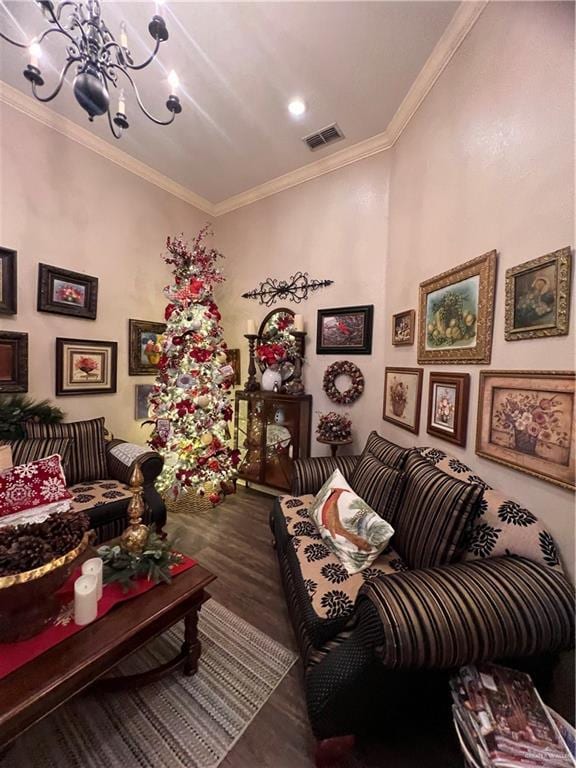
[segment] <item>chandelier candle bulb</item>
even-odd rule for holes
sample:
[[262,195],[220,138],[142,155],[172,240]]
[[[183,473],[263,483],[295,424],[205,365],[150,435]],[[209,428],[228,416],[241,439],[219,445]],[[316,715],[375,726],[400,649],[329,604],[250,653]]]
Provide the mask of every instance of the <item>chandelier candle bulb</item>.
[[128,47],[128,43],[127,30],[125,22],[122,22],[120,26],[120,46],[125,49],[129,48]]
[[295,331],[302,332],[304,331],[304,325],[303,316],[300,314],[295,314],[294,317],[293,327]]
[[82,566],[82,574],[95,577],[97,581],[97,598],[98,602],[102,598],[103,586],[103,560],[97,556],[96,558],[92,558],[84,562]]
[[30,66],[38,68],[39,62],[42,52],[40,46],[37,42],[33,42],[29,47],[30,61]]
[[170,93],[174,96],[180,84],[179,78],[176,72],[173,69],[168,76],[168,81],[170,85]]
[[89,624],[97,618],[97,578],[92,575],[82,575],[74,582],[74,621],[77,625],[82,626]]
[[118,113],[125,115],[126,113],[126,109],[125,94],[124,89],[121,89],[119,93],[118,104]]
[[256,327],[255,320],[253,319],[248,319],[247,322],[246,327],[246,331],[247,335],[255,335],[256,333]]

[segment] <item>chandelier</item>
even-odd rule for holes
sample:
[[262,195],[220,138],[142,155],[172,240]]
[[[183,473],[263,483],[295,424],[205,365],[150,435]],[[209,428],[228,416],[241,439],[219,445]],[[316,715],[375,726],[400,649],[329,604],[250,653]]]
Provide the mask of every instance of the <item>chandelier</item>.
[[[22,74],[31,84],[33,96],[41,102],[49,102],[59,94],[69,69],[76,65],[76,73],[73,83],[73,93],[80,106],[88,113],[90,122],[97,116],[107,114],[110,129],[117,140],[129,126],[126,114],[126,102],[123,81],[132,87],[140,110],[152,121],[159,125],[169,125],[182,110],[179,99],[174,92],[178,85],[177,75],[172,71],[168,79],[172,91],[166,102],[166,107],[171,116],[165,120],[156,119],[144,106],[131,72],[144,69],[155,59],[161,44],[169,38],[165,21],[158,11],[148,25],[148,31],[155,42],[153,50],[145,61],[135,64],[128,46],[126,27],[123,21],[120,27],[119,42],[115,39],[102,17],[99,0],[88,0],[84,3],[64,0],[56,4],[50,0],[34,0],[41,10],[49,26],[31,43],[22,43],[11,39],[0,30],[0,38],[20,48],[29,48],[30,60]],[[62,36],[65,46],[66,60],[59,74],[57,84],[51,93],[45,95],[41,88],[45,85],[39,65],[42,41],[54,34]],[[116,114],[112,117],[109,90],[111,86],[119,89]]]

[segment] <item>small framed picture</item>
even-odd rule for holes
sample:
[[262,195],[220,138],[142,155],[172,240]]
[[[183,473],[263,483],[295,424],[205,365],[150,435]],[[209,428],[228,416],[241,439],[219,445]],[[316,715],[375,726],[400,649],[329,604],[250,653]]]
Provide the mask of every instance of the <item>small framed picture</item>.
[[317,337],[316,354],[371,354],[372,346],[373,305],[366,305],[331,309],[324,309],[318,310],[317,327]]
[[117,392],[117,341],[104,341],[56,338],[56,396],[81,395],[91,395],[113,393]]
[[430,372],[428,404],[427,433],[462,446],[466,445],[470,377],[469,373],[452,373]]
[[98,279],[99,278],[40,263],[39,267],[37,307],[38,311],[71,316],[95,320],[97,315]]
[[155,385],[143,384],[145,385],[135,385],[135,419],[140,421],[148,419],[149,414],[149,408],[148,399],[151,392]]
[[129,319],[129,375],[155,375],[161,355],[161,337],[166,329],[166,323]]
[[28,392],[28,333],[0,331],[0,393]]
[[234,370],[234,374],[233,383],[235,386],[240,385],[241,381],[241,366],[240,349],[227,349],[226,351],[228,364],[231,365]]
[[505,338],[510,341],[568,334],[571,286],[571,249],[566,247],[508,269],[506,273]]
[[12,315],[17,313],[17,255],[16,251],[0,247],[0,315]]
[[419,432],[423,368],[401,368],[385,367],[383,419],[416,434]]
[[415,325],[415,310],[408,310],[393,315],[392,338],[392,344],[396,346],[403,345],[411,345],[414,343]]

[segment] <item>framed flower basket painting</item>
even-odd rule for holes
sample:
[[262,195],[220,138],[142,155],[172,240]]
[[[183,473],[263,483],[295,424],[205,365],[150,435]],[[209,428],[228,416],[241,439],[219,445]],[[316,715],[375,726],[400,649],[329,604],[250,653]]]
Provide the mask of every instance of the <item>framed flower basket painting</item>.
[[12,315],[17,313],[17,255],[16,251],[0,247],[0,315]]
[[492,251],[420,284],[418,358],[419,364],[436,363],[449,363],[486,364],[490,362],[491,354],[496,266],[496,251]]
[[454,373],[430,372],[428,400],[427,432],[434,436],[454,443],[461,446],[466,445],[470,375],[466,373]]
[[385,369],[383,419],[416,434],[419,432],[423,370],[419,368],[399,368],[387,367]]
[[0,393],[28,392],[28,333],[0,331]]
[[511,341],[569,334],[569,324],[571,273],[571,249],[567,247],[508,269],[506,273],[506,290],[505,339]]
[[317,335],[316,354],[371,354],[372,346],[373,305],[366,305],[331,309],[324,309],[318,310],[317,325]]
[[415,310],[408,310],[393,315],[392,334],[392,344],[396,346],[405,345],[411,345],[414,343],[415,327]]
[[56,396],[81,395],[93,395],[111,393],[115,393],[117,389],[117,342],[113,341],[80,340],[76,339],[56,338]]
[[155,375],[161,355],[161,337],[166,329],[166,323],[129,319],[129,375]]
[[98,278],[41,263],[39,267],[37,306],[38,311],[71,316],[95,320],[97,315]]
[[484,457],[561,486],[574,490],[576,486],[575,460],[576,444],[575,372],[494,371],[481,371],[479,396],[476,453]]
[[149,415],[149,407],[148,398],[154,387],[154,385],[145,384],[143,385],[135,385],[135,419],[140,421],[148,419]]

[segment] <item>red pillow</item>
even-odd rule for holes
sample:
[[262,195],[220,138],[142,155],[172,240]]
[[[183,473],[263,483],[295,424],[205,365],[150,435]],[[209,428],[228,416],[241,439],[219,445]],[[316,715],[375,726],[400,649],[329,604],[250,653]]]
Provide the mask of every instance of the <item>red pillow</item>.
[[54,455],[14,467],[0,474],[0,517],[5,515],[71,498],[71,494],[67,491],[65,475],[62,469],[60,455]]

